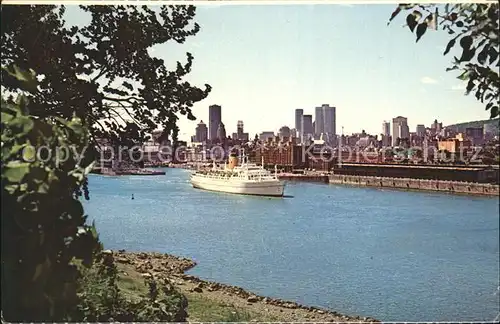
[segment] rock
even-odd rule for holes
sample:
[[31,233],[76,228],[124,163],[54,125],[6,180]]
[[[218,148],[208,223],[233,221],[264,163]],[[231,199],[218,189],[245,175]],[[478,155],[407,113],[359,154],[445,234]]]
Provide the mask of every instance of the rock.
[[268,297],[265,297],[263,300],[264,303],[269,303],[269,301],[270,301]]
[[126,272],[121,273],[125,276],[128,276],[128,273]]
[[247,302],[252,303],[259,301],[257,300],[259,299],[255,296],[251,296],[247,298]]
[[203,292],[202,288],[198,286],[194,287],[191,289],[191,291],[201,293]]
[[101,254],[108,255],[113,255],[113,252],[110,250],[105,250],[101,252],[103,253]]
[[147,279],[154,277],[151,275],[153,274],[148,273],[142,273],[141,276]]
[[317,310],[317,313],[321,314],[325,314],[325,311],[321,310]]
[[131,261],[125,257],[116,257],[115,259],[117,262],[122,263],[131,264]]
[[117,251],[120,253],[125,253],[126,252],[125,249],[121,249]]

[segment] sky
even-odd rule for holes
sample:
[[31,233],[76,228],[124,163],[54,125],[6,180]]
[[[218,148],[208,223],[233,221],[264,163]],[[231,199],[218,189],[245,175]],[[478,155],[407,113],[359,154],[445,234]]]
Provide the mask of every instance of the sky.
[[[233,5],[198,5],[195,20],[202,28],[198,34],[187,39],[184,44],[168,43],[151,47],[151,54],[165,60],[168,67],[175,67],[176,61],[186,62],[185,53],[190,52],[194,57],[192,71],[186,80],[203,89],[205,83],[212,85],[212,91],[206,99],[195,104],[192,110],[198,121],[191,121],[180,115],[180,139],[188,141],[200,119],[208,124],[208,106],[214,104],[222,105],[222,119],[228,134],[236,132],[237,120],[243,120],[245,130],[251,137],[263,131],[277,131],[282,126],[294,127],[294,109],[299,108],[314,116],[314,108],[325,103],[336,107],[337,133],[344,127],[344,134],[365,131],[372,134],[382,133],[382,122],[397,116],[407,117],[410,131],[415,131],[417,123],[429,126],[436,119],[444,125],[489,118],[489,114],[473,95],[464,96],[465,83],[457,79],[459,71],[446,72],[456,52],[442,56],[450,35],[443,31],[428,30],[419,42],[415,43],[415,37],[405,25],[405,15],[401,14],[387,27],[387,22],[397,4]],[[89,19],[77,7],[67,6],[67,20],[77,25],[88,23]]]

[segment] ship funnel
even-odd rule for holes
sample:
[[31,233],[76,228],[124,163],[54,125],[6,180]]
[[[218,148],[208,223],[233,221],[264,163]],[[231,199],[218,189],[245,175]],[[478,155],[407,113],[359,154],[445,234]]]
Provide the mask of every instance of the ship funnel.
[[238,166],[238,158],[236,154],[231,154],[229,157],[229,162],[228,169],[232,170],[234,167]]

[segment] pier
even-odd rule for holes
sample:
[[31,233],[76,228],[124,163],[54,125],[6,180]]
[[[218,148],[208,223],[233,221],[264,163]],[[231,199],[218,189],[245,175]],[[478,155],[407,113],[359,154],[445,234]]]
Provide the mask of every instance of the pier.
[[282,173],[277,175],[280,180],[295,181],[315,182],[322,183],[329,183],[329,179],[328,175],[320,174],[298,174],[286,173]]
[[460,194],[467,194],[487,196],[498,197],[500,192],[498,184],[479,183],[458,181],[421,179],[407,178],[378,177],[372,176],[341,175],[329,175],[329,184],[335,184],[361,186],[398,189],[415,190],[444,192]]

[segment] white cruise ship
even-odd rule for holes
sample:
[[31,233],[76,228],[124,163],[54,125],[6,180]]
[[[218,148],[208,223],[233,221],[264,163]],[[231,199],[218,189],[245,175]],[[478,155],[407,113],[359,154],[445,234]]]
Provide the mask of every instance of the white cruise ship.
[[279,180],[277,176],[277,169],[274,174],[264,169],[263,164],[259,166],[255,164],[248,163],[243,156],[243,163],[238,166],[238,157],[232,154],[229,158],[229,165],[225,165],[224,168],[216,168],[215,161],[212,170],[201,171],[197,171],[191,175],[191,182],[193,187],[206,190],[238,194],[282,197],[284,194],[284,182]]

